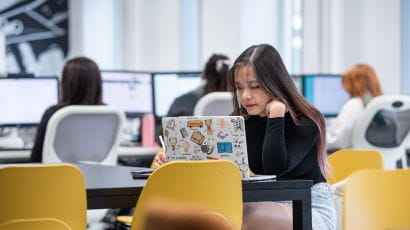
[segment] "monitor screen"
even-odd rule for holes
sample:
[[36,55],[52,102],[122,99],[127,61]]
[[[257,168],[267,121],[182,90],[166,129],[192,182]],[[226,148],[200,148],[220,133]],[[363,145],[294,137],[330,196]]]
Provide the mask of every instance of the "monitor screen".
[[172,103],[175,99],[183,94],[200,87],[202,80],[200,72],[193,72],[191,73],[158,73],[154,74],[154,91],[155,105],[154,109],[156,117],[161,117],[166,116]]
[[290,76],[298,91],[298,92],[302,94],[303,90],[302,92],[302,76],[300,75],[290,75]]
[[344,103],[348,100],[349,96],[347,92],[343,88],[340,75],[326,75],[323,74],[319,75],[303,75],[303,90],[305,98],[317,108],[326,116],[337,116]]
[[40,77],[36,78],[0,78],[0,125],[34,125],[39,123],[43,114],[47,108],[58,103],[59,94],[58,93],[58,79],[55,77]]
[[151,73],[128,72],[116,71],[102,71],[101,73],[103,81],[103,102],[109,105],[113,105],[118,106],[124,110],[127,116],[140,115],[153,112],[153,99]]

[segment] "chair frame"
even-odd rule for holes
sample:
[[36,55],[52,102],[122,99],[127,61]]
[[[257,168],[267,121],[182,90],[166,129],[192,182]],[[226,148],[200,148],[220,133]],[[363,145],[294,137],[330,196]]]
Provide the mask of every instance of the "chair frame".
[[[407,164],[406,147],[409,148],[410,146],[405,146],[406,140],[410,139],[410,133],[407,134],[400,146],[391,148],[374,146],[366,141],[365,134],[366,136],[366,131],[371,121],[370,119],[364,119],[370,115],[374,116],[381,108],[387,109],[391,111],[402,111],[410,109],[410,96],[402,95],[382,95],[384,96],[379,96],[372,99],[360,116],[357,121],[353,131],[352,139],[353,149],[375,149],[381,152],[383,156],[384,163],[385,169],[396,169],[396,160],[401,160],[403,168],[407,168],[409,166]],[[408,103],[403,103],[403,106],[397,107],[393,106],[393,103],[398,102],[402,102],[404,101]],[[380,103],[385,104],[389,104],[389,106],[379,107]]]
[[64,119],[70,115],[79,114],[99,114],[97,115],[106,114],[114,114],[118,119],[118,125],[114,139],[113,143],[106,157],[100,162],[93,162],[105,165],[116,165],[118,157],[118,149],[125,120],[125,116],[122,110],[114,106],[99,105],[97,106],[72,105],[60,109],[52,115],[47,125],[43,148],[42,161],[44,163],[48,163],[63,162],[58,156],[54,147],[54,143],[57,131],[59,125]]
[[[142,229],[144,213],[147,204],[154,199],[162,199],[189,204],[203,205],[204,210],[210,212],[218,213],[226,218],[234,229],[240,229],[242,224],[242,188],[241,175],[237,165],[231,161],[225,160],[208,160],[206,161],[176,161],[165,164],[160,167],[152,173],[140,195],[136,205],[132,221],[131,230],[137,230]],[[224,189],[219,187],[215,188],[208,186],[226,186],[224,195],[220,195],[219,190]],[[235,206],[237,207],[227,207],[226,204]],[[210,173],[209,178],[204,172]],[[175,186],[174,182],[180,183]],[[225,176],[225,180],[220,178]],[[225,194],[229,192],[229,197]],[[164,189],[165,187],[171,189]],[[172,188],[169,187],[173,184]]]
[[57,229],[86,229],[86,212],[87,208],[85,179],[83,174],[80,169],[71,164],[63,163],[57,164],[37,164],[9,165],[0,167],[0,178],[5,188],[1,190],[2,198],[2,208],[0,212],[1,219],[0,224],[0,229],[42,229],[46,230]]
[[200,99],[197,103],[194,109],[194,116],[207,116],[226,115],[230,115],[228,114],[220,114],[216,113],[210,114],[205,114],[205,109],[210,103],[220,101],[225,102],[229,101],[233,102],[233,97],[231,93],[229,92],[213,92],[207,94]]

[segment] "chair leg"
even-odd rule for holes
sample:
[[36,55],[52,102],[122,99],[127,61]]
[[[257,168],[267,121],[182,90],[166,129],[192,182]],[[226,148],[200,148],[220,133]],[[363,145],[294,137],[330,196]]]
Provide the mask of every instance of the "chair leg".
[[132,227],[128,225],[120,222],[117,222],[115,228],[115,230],[130,230],[131,228]]

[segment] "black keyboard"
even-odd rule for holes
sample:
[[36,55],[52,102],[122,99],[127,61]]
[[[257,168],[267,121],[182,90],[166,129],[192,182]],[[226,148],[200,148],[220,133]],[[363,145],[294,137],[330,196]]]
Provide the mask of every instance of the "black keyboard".
[[4,147],[0,147],[0,151],[30,151],[33,149],[31,148],[24,147],[22,148],[12,148]]

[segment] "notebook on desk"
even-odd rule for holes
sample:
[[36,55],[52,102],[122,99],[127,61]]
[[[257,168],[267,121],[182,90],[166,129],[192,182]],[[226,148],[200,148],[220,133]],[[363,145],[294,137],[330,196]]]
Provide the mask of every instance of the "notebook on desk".
[[166,150],[165,154],[168,161],[183,160],[198,160],[221,159],[231,160],[237,164],[241,172],[243,180],[249,179],[249,172],[247,151],[245,130],[244,119],[239,116],[201,116],[199,117],[166,117],[162,118],[162,123],[164,139]]

